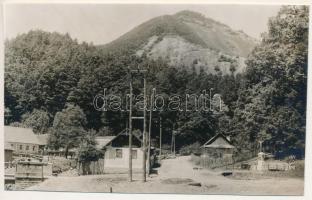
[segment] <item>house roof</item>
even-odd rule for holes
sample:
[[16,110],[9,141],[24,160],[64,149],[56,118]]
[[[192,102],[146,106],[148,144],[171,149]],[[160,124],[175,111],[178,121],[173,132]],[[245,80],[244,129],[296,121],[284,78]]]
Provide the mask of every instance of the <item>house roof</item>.
[[[143,141],[142,139],[143,135],[141,131],[132,131],[132,135],[136,138],[142,143]],[[128,136],[129,134],[129,129],[127,128],[125,129],[119,133],[116,137],[116,138],[121,135]]]
[[[115,136],[99,136],[94,139],[96,140],[98,144],[97,143],[97,148],[102,148],[106,146],[112,142],[113,140],[122,135],[127,136],[129,135],[129,130],[127,129],[129,128],[125,129],[119,133]],[[142,141],[143,140],[139,137],[141,136],[139,133],[133,132],[133,136],[137,138],[141,143]]]
[[105,146],[111,142],[116,136],[99,136],[95,138],[95,139],[97,143],[96,147],[99,148],[101,148]]
[[[203,146],[205,148],[235,148],[227,138],[222,134],[220,133],[216,135],[206,142]],[[217,140],[218,138],[222,138],[224,140]]]
[[34,134],[31,128],[23,128],[17,127],[5,126],[4,129],[4,139],[6,143],[9,142],[21,143],[34,144],[40,144],[40,142],[37,136],[37,135]]

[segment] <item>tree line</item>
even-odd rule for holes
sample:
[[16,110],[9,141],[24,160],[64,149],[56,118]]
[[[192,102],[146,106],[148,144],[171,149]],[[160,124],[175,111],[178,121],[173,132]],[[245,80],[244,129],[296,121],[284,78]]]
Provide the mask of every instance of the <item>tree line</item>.
[[[101,112],[94,109],[93,98],[107,87],[107,92],[121,96],[129,93],[129,74],[128,69],[140,67],[148,70],[147,79],[147,91],[150,96],[152,88],[156,88],[157,92],[166,97],[174,94],[183,96],[187,93],[199,94],[204,90],[208,91],[213,87],[213,94],[219,94],[222,98],[225,109],[223,112],[174,112],[166,110],[154,114],[156,118],[162,115],[163,123],[163,141],[166,145],[171,143],[171,135],[173,130],[178,130],[176,138],[177,149],[182,149],[191,145],[199,146],[217,133],[222,133],[229,136],[239,152],[246,151],[252,152],[257,150],[259,141],[263,141],[267,151],[276,154],[291,154],[304,155],[306,113],[308,38],[308,8],[304,6],[288,6],[281,9],[277,16],[270,19],[268,23],[268,32],[262,35],[262,39],[259,45],[251,52],[246,61],[246,71],[241,74],[207,74],[202,68],[198,71],[184,66],[169,66],[166,59],[151,60],[145,55],[138,57],[133,54],[133,49],[126,49],[115,50],[113,54],[103,46],[97,46],[83,42],[79,43],[67,34],[52,33],[39,30],[33,30],[5,42],[5,125],[31,127],[36,134],[50,133],[50,148],[71,148],[81,145],[82,138],[87,138],[91,135],[114,135],[127,127],[128,113],[124,112]],[[152,125],[152,137],[155,144],[158,139],[159,125],[159,120],[155,119]],[[134,87],[134,94],[140,94],[139,87]],[[134,128],[139,129],[143,126],[136,122]],[[134,86],[140,86],[139,80],[134,80]]]

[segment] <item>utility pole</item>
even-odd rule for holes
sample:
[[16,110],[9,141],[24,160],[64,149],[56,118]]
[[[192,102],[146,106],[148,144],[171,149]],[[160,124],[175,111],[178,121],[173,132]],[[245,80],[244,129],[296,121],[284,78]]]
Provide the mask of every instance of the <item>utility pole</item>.
[[215,90],[212,88],[210,88],[210,97],[209,95],[210,100],[209,105],[210,103],[210,111],[212,111],[212,90]]
[[148,143],[148,155],[147,153],[148,159],[147,158],[148,162],[148,174],[150,174],[150,170],[151,166],[150,167],[151,159],[150,155],[151,153],[151,134],[152,120],[153,104],[154,95],[156,90],[157,89],[153,88],[152,91],[150,102],[150,109],[149,124],[149,128]]
[[[142,143],[143,159],[143,181],[146,182],[146,79],[145,74],[147,71],[148,70],[143,70],[138,68],[137,70],[130,70],[130,102],[129,121],[129,180],[132,181],[132,119],[143,119],[143,139]],[[132,107],[133,95],[132,75],[132,73],[143,74],[144,96],[143,116],[144,117],[136,116],[132,116],[132,112],[133,106]]]
[[161,158],[162,152],[162,119],[161,115],[159,121],[160,125],[159,123],[160,129],[159,133],[160,135],[160,141],[158,142],[160,142],[159,146],[160,148],[159,155]]
[[174,157],[176,154],[176,148],[175,137],[175,133],[174,131],[173,138],[173,147]]
[[175,133],[176,131],[174,129],[174,124],[173,126],[172,133],[171,148],[171,154],[172,152],[175,157]]
[[171,143],[171,154],[173,154],[173,133],[174,135],[173,131],[174,131],[172,128],[172,132]]
[[129,113],[129,181],[132,182],[132,95],[133,91],[132,84],[132,76],[130,72],[130,100],[129,104],[130,102],[129,110],[130,108]]
[[172,135],[171,148],[171,152],[175,157],[176,152],[175,151],[175,133],[173,130]]
[[144,97],[143,116],[144,117],[143,124],[143,182],[146,182],[146,78],[144,73],[143,83],[144,85],[144,89],[143,93]]
[[261,141],[263,140],[259,141],[260,147],[260,152],[262,152],[262,145],[263,141]]

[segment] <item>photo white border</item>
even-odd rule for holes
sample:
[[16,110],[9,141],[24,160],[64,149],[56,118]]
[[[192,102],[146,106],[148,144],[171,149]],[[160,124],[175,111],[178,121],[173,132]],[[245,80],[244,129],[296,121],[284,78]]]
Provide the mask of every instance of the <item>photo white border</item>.
[[218,200],[247,200],[254,199],[258,200],[267,199],[272,200],[289,199],[308,200],[312,199],[312,138],[311,134],[312,126],[310,122],[312,118],[312,98],[312,77],[311,64],[310,60],[312,55],[311,43],[312,39],[311,35],[312,31],[311,21],[312,13],[310,9],[309,40],[308,83],[307,113],[305,161],[305,173],[304,196],[252,196],[230,195],[202,195],[168,194],[121,194],[99,193],[57,192],[11,191],[4,191],[4,150],[3,152],[4,144],[3,132],[4,120],[4,39],[4,8],[3,4],[22,3],[34,3],[59,4],[63,3],[67,4],[76,3],[82,4],[86,3],[91,4],[107,4],[111,3],[120,4],[228,4],[232,5],[243,4],[255,5],[259,4],[264,5],[278,5],[282,4],[295,5],[311,5],[311,1],[307,0],[276,0],[273,2],[269,0],[254,0],[250,1],[246,0],[222,0],[217,1],[209,0],[166,0],[151,0],[147,1],[141,0],[119,0],[115,1],[109,0],[55,0],[56,1],[48,0],[0,0],[0,14],[1,18],[0,27],[0,96],[0,147],[1,151],[0,155],[0,199],[8,200],[18,199],[16,200],[36,199],[53,200],[57,199],[68,200],[81,200],[86,199],[90,200],[101,199],[125,199],[146,200],[147,198],[153,200],[160,200],[158,198],[182,200],[192,199],[205,200],[209,199]]

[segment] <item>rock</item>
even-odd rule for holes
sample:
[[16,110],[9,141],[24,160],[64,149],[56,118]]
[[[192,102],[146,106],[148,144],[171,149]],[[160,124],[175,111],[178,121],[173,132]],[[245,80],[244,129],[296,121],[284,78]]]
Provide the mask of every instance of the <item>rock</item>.
[[201,183],[197,182],[191,182],[193,183],[189,183],[188,185],[193,186],[201,187]]
[[193,170],[202,170],[202,167],[193,167]]
[[233,172],[223,172],[222,175],[225,176],[229,176],[233,174]]

